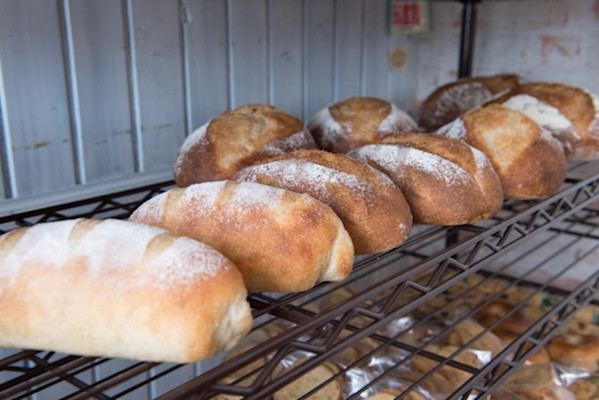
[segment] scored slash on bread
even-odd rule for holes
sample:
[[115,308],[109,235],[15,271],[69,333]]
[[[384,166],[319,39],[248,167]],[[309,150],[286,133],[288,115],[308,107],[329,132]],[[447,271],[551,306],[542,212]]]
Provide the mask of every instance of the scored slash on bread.
[[412,216],[409,206],[400,190],[388,176],[364,163],[349,158],[341,154],[334,154],[319,150],[300,150],[268,159],[261,163],[243,169],[233,178],[240,181],[251,181],[291,190],[295,192],[308,194],[330,206],[342,220],[353,241],[356,254],[366,254],[384,251],[396,247],[406,240],[412,225]]
[[131,220],[161,227],[179,234],[189,236],[214,247],[234,262],[243,275],[248,291],[290,292],[306,290],[323,281],[335,281],[344,279],[351,273],[354,257],[354,248],[350,237],[339,218],[330,207],[310,196],[252,182],[218,181],[192,185],[186,188],[177,188],[161,194],[142,204],[131,216]]
[[90,356],[118,357],[151,361],[190,362],[209,357],[231,347],[251,329],[252,319],[242,276],[234,265],[220,253],[205,244],[152,227],[120,220],[95,220],[78,219],[40,224],[15,230],[0,237],[0,346],[41,349]]

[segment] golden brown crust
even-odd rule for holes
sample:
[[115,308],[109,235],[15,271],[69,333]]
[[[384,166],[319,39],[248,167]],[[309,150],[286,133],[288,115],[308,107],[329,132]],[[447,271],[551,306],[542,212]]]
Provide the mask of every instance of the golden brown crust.
[[252,182],[219,181],[193,185],[186,188],[173,189],[154,198],[145,203],[132,214],[132,220],[157,226],[198,240],[213,246],[234,262],[240,270],[250,291],[296,291],[307,290],[320,281],[341,280],[348,276],[353,265],[354,248],[350,238],[341,221],[331,208],[309,196]]
[[553,337],[547,346],[551,359],[557,363],[565,366],[578,368],[590,373],[599,370],[599,338],[594,336],[576,334],[574,333],[568,333]]
[[510,91],[519,86],[520,79],[517,75],[511,74],[499,74],[501,75],[475,77],[462,79],[442,85],[433,91],[422,103],[419,120],[419,124],[426,129],[431,132],[460,116],[464,112],[470,109],[481,105],[492,99],[493,96],[500,94],[506,91]]
[[372,143],[389,134],[410,131],[419,131],[418,127],[414,120],[406,113],[393,104],[379,98],[367,97],[353,97],[324,108],[314,115],[308,124],[308,127],[320,149],[336,153],[346,153],[351,150],[369,143]]
[[[273,400],[283,400],[298,399],[326,381],[334,377],[340,371],[332,362],[324,362],[302,375],[291,383],[275,392],[273,396]],[[341,400],[343,392],[343,388],[342,379],[339,377],[331,381],[310,396],[310,399],[319,400]],[[293,369],[307,360],[300,358],[290,365],[288,369]],[[276,376],[285,372],[284,368],[274,372]]]
[[226,112],[211,121],[188,137],[179,151],[174,169],[175,182],[182,187],[201,182],[229,179],[240,169],[263,157],[303,148],[315,148],[316,146],[312,137],[299,119],[271,106],[263,104],[249,104]]
[[491,161],[501,180],[505,197],[509,198],[530,199],[539,199],[548,197],[557,192],[565,180],[566,172],[566,158],[562,147],[555,139],[543,132],[535,122],[522,113],[498,104],[495,104],[471,110],[460,117],[463,122],[466,134],[461,138],[487,155]]
[[[129,222],[112,220],[94,221],[81,219],[41,224],[2,238],[0,246],[13,246],[0,266],[0,347],[36,348],[83,355],[117,357],[156,361],[189,362],[208,357],[232,346],[251,329],[252,320],[242,278],[235,266],[222,255],[205,245],[155,228]],[[12,239],[20,235],[18,242]]]
[[530,327],[531,323],[525,316],[523,313],[517,310],[514,311],[512,305],[503,301],[498,300],[490,303],[485,307],[474,315],[474,319],[483,326],[488,327],[499,319],[507,315],[507,318],[493,328],[492,332],[502,338],[502,333],[519,335],[523,333]]
[[268,159],[262,164],[251,166],[242,170],[235,176],[235,180],[252,181],[286,189],[296,192],[308,194],[330,206],[342,220],[352,239],[357,254],[365,254],[378,252],[394,248],[406,240],[412,225],[412,213],[401,191],[387,176],[367,165],[340,154],[334,154],[319,150],[300,150]]
[[399,186],[411,207],[415,223],[442,225],[455,225],[469,223],[488,218],[500,209],[503,199],[503,195],[499,179],[492,166],[482,153],[460,141],[432,134],[405,133],[387,136],[378,143],[361,147],[349,153],[350,157],[366,162],[386,173]]

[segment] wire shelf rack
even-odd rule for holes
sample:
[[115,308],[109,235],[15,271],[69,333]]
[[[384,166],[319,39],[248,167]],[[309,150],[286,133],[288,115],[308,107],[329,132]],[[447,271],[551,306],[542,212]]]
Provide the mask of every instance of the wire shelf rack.
[[[599,177],[599,163],[578,163],[570,166],[568,179],[559,193],[543,201],[509,200],[495,217],[477,224],[452,227],[416,226],[408,240],[399,247],[390,251],[358,258],[351,276],[343,282],[321,284],[306,292],[286,294],[254,293],[248,297],[256,324],[240,351],[192,365],[160,364],[67,355],[35,350],[13,350],[0,359],[0,398],[51,398],[85,399],[156,398],[165,399],[242,398],[252,399],[267,398],[317,366],[332,363],[335,367],[331,376],[304,394],[303,399],[336,382],[343,382],[343,398],[352,399],[366,398],[391,382],[401,386],[402,393],[430,391],[433,384],[446,371],[458,372],[460,377],[447,390],[446,399],[467,399],[483,397],[500,390],[510,374],[520,368],[559,331],[580,320],[581,311],[595,306],[599,284]],[[80,217],[105,218],[125,218],[142,202],[174,185],[170,181],[37,211],[0,218],[0,232],[41,222]],[[437,346],[460,337],[460,329],[493,303],[511,297],[515,293],[520,296],[517,304],[483,329],[458,342],[450,352],[439,353]],[[503,347],[488,352],[481,343],[512,316],[530,309],[538,311],[517,336],[502,342]],[[464,361],[472,350],[485,353],[477,363]],[[426,361],[430,367],[418,370],[415,365]],[[300,360],[297,366],[282,368]]]

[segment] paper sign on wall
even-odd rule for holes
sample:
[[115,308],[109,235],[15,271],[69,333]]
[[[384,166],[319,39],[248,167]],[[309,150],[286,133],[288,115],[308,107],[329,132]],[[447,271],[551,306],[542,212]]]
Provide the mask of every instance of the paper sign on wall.
[[389,13],[390,31],[397,34],[416,33],[427,31],[429,30],[429,10],[427,1],[415,0],[389,0]]

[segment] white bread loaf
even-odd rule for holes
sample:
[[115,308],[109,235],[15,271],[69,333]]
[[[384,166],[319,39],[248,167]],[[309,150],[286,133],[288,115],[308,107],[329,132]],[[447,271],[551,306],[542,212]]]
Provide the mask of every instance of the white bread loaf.
[[370,97],[352,97],[324,108],[317,112],[308,123],[308,128],[320,149],[336,153],[346,153],[355,148],[374,142],[387,135],[402,132],[419,132],[418,126],[411,116],[392,103],[381,99]]
[[241,181],[251,181],[291,190],[295,192],[308,194],[330,206],[341,219],[351,237],[357,254],[366,254],[384,251],[398,246],[406,240],[412,226],[412,215],[408,204],[400,190],[388,176],[364,163],[351,159],[344,155],[331,153],[320,150],[300,150],[271,158],[262,163],[247,167],[238,172],[234,179]]
[[214,247],[232,260],[242,273],[248,290],[253,291],[289,292],[307,290],[319,282],[342,280],[348,276],[353,266],[354,249],[350,237],[339,218],[330,207],[311,197],[282,189],[251,182],[217,181],[192,185],[186,188],[177,188],[156,196],[140,206],[131,216],[131,220],[161,227],[171,231],[197,239]]
[[153,361],[190,362],[209,357],[232,346],[251,329],[252,319],[241,274],[231,262],[213,248],[186,237],[181,237],[157,228],[120,220],[96,220],[78,219],[40,224],[7,233],[0,238],[0,346],[41,349],[82,355],[116,357]]
[[363,146],[350,152],[348,156],[368,163],[389,175],[402,191],[411,208],[415,223],[438,225],[456,225],[476,222],[489,217],[499,211],[503,201],[503,194],[500,180],[488,159],[483,153],[461,141],[431,134],[413,133],[404,133],[385,137],[377,143]]
[[540,199],[548,197],[558,191],[566,177],[566,159],[563,147],[557,139],[526,115],[511,108],[498,104],[492,104],[487,106],[470,110],[451,123],[440,128],[438,133],[455,139],[460,139],[475,147],[487,155],[500,178],[506,198],[531,199]]

